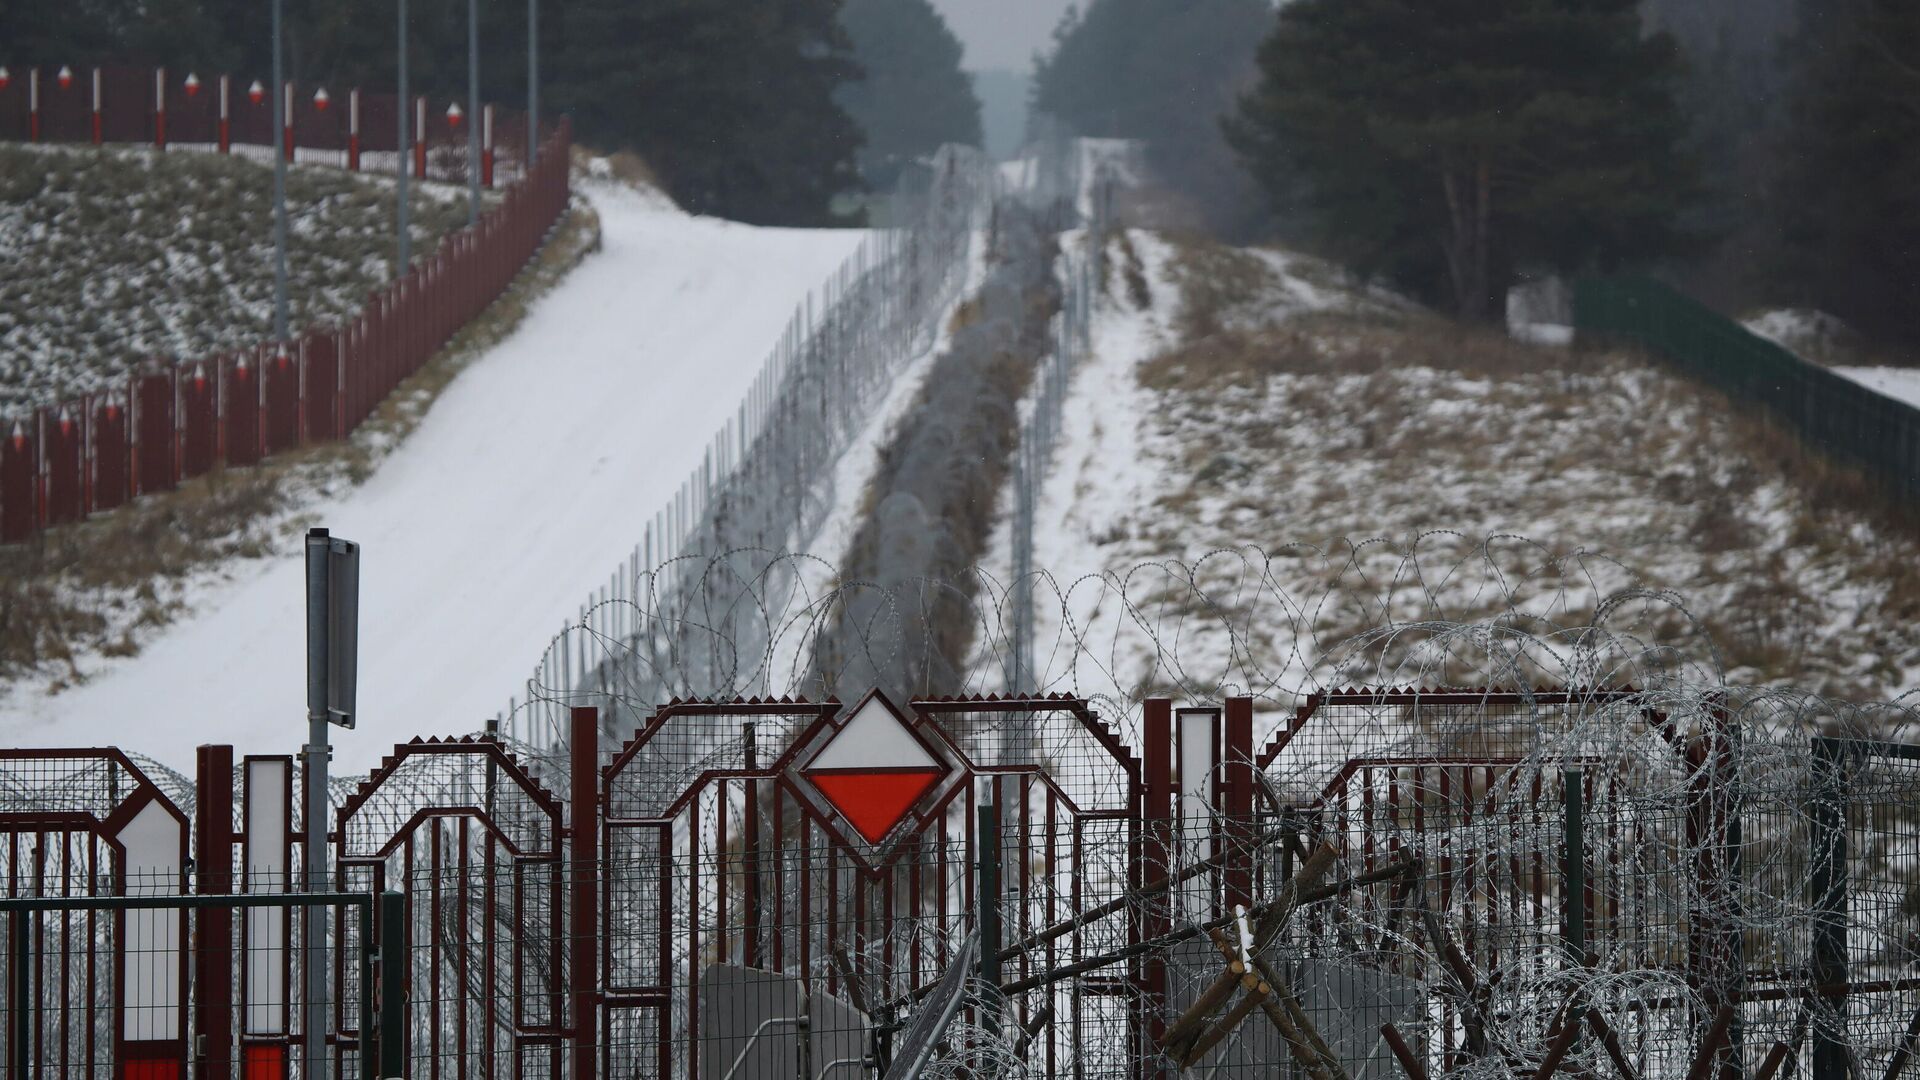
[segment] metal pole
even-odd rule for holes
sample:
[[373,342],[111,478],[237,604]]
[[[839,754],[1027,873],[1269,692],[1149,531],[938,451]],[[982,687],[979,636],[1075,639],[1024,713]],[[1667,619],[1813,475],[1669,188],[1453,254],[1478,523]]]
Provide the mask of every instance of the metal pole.
[[[979,974],[983,991],[996,996],[1001,980],[1000,948],[1001,922],[999,905],[1001,844],[996,809],[990,802],[977,807],[976,854],[978,865],[977,902],[977,922],[980,939]],[[998,1018],[995,1003],[983,1000],[981,1020],[984,1027],[998,1031]]]
[[[369,904],[358,907],[359,957],[359,984],[360,1050],[359,1075],[367,1080],[373,1080],[378,1062],[377,1037],[384,1032],[367,1030],[376,1015],[374,1011],[374,979],[376,959],[373,931],[374,927],[374,905]],[[386,1076],[399,1077],[398,1072]]]
[[404,1077],[409,1050],[406,1021],[406,964],[408,947],[404,895],[389,889],[380,895],[380,982],[379,1039],[380,1067],[377,1075],[382,1078]]
[[409,95],[408,56],[408,0],[398,0],[398,93],[397,228],[398,256],[394,278],[404,277],[410,265],[410,193],[411,150],[410,121],[412,107]]
[[31,992],[29,966],[30,962],[28,925],[34,916],[26,911],[16,911],[9,920],[9,966],[8,995],[12,1003],[9,1018],[9,1061],[11,1077],[22,1078],[29,1076],[32,1025],[31,1011],[33,1004]]
[[528,100],[527,165],[529,169],[537,160],[539,137],[539,79],[538,56],[538,0],[528,0]]
[[[313,895],[330,891],[327,872],[328,758],[330,753],[328,725],[329,561],[329,532],[317,527],[308,531],[306,540],[307,690],[309,740],[304,750],[306,803],[304,815],[306,890]],[[303,1048],[306,1068],[305,1080],[326,1080],[328,1060],[326,1041],[326,948],[324,915],[317,909],[309,909],[302,918],[305,955],[303,1018]]]
[[1812,870],[1810,884],[1815,911],[1813,938],[1813,1042],[1812,1080],[1846,1080],[1851,1072],[1847,1039],[1848,925],[1849,859],[1845,812],[1849,800],[1847,766],[1842,740],[1816,736],[1812,740],[1815,793],[1812,809]]
[[1584,800],[1583,772],[1579,769],[1563,769],[1563,780],[1565,864],[1563,868],[1563,932],[1570,965],[1584,964],[1586,953],[1585,906]]
[[467,165],[469,194],[469,225],[477,224],[479,213],[481,157],[480,138],[481,111],[479,88],[479,74],[477,0],[468,0],[469,90],[469,105],[467,114],[469,153]]
[[274,187],[273,191],[275,264],[274,331],[277,342],[283,343],[289,338],[287,285],[287,214],[285,198],[286,171],[285,150],[285,95],[282,66],[282,0],[273,0],[271,7],[271,71],[273,83],[271,94],[274,141]]
[[798,1080],[816,1080],[812,1072],[812,1039],[810,1005],[810,997],[803,979],[799,985],[799,1008],[796,1023],[798,1070]]
[[574,1030],[570,1080],[594,1080],[598,1076],[597,1063],[596,1013],[598,867],[599,779],[599,711],[592,707],[576,707],[571,710],[569,755],[571,812],[570,905],[569,977],[570,1015]]

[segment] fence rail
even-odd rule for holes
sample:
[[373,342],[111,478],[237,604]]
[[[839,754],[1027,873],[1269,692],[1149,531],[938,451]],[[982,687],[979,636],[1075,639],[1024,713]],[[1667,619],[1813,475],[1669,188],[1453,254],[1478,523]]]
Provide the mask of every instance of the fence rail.
[[1582,280],[1575,288],[1575,328],[1582,336],[1626,341],[1646,347],[1682,371],[1739,399],[1755,402],[1790,425],[1811,446],[1858,463],[1902,497],[1920,496],[1920,409],[1888,397],[1799,357],[1663,284],[1644,277]]
[[[295,447],[344,438],[355,430],[391,391],[503,292],[539,248],[568,205],[571,128],[563,119],[547,137],[538,158],[475,223],[445,238],[434,252],[415,259],[405,274],[370,294],[359,314],[343,323],[308,327],[288,343],[266,342],[233,352],[191,359],[158,358],[117,387],[39,409],[29,415],[0,417],[0,543],[22,542],[47,527],[73,522],[211,471],[219,465],[246,466]],[[18,75],[0,90],[0,138],[16,136],[22,124]],[[43,140],[67,136],[76,128],[57,117],[43,86],[31,134]],[[96,141],[135,130],[126,113],[99,112]],[[194,132],[192,119],[148,114],[154,130]],[[326,145],[325,128],[295,125],[302,146]],[[378,140],[353,151],[380,149]],[[233,139],[252,136],[244,126]]]
[[[105,65],[92,67],[29,68],[0,74],[0,141],[43,143],[144,144],[162,149],[180,145],[213,147],[224,153],[246,146],[273,148],[273,96],[262,81],[176,69]],[[399,95],[289,81],[282,83],[280,101],[285,120],[284,152],[288,159],[328,161],[359,172],[370,155],[393,155],[398,149]],[[467,121],[458,102],[443,104],[425,96],[412,96],[410,161],[415,177],[464,181],[469,173]],[[486,104],[480,118],[482,183],[491,188],[497,179],[524,177],[530,131],[527,114]]]
[[[315,1047],[334,1076],[716,1080],[745,1060],[745,1077],[869,1076],[908,1056],[922,1011],[959,1010],[938,1074],[1161,1080],[1188,1066],[1218,1077],[1345,1075],[1355,1080],[1533,1074],[1558,1044],[1573,1075],[1665,1080],[1719,1076],[1899,1077],[1920,1045],[1919,747],[1850,728],[1841,737],[1710,693],[1688,700],[1664,691],[1548,687],[1532,690],[1359,688],[1313,694],[1293,713],[1256,713],[1253,698],[1187,706],[1149,697],[1134,717],[1104,717],[1068,695],[823,701],[677,702],[646,719],[616,756],[598,750],[594,710],[574,711],[572,752],[543,769],[494,738],[403,742],[319,828],[294,819],[293,761],[203,747],[192,799],[177,806],[121,751],[0,751],[1,1078],[178,1080],[310,1080]],[[819,764],[845,736],[863,747],[918,745],[941,774],[871,830],[867,794],[821,781],[843,767]],[[328,918],[327,1009],[307,1011],[295,907]],[[333,849],[333,892],[303,894],[294,851],[314,838]],[[958,1004],[935,991],[957,964],[973,969],[974,991]],[[1271,994],[1316,1051],[1252,1010]]]

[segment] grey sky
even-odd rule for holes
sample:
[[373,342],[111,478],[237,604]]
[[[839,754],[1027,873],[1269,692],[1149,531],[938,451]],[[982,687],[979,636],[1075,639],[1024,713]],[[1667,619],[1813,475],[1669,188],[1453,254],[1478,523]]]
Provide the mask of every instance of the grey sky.
[[932,0],[966,48],[963,64],[970,70],[1001,68],[1027,69],[1034,52],[1048,43],[1053,29],[1072,0]]

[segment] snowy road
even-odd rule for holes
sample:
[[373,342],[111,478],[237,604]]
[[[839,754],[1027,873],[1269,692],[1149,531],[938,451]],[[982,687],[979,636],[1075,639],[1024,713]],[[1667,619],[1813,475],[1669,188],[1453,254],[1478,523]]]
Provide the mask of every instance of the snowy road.
[[[536,306],[513,336],[459,375],[411,437],[362,486],[317,509],[321,525],[363,544],[359,729],[336,734],[336,776],[367,770],[397,739],[475,731],[519,689],[555,631],[631,549],[644,524],[697,465],[709,439],[732,413],[793,310],[863,239],[859,231],[775,230],[690,217],[627,190],[595,185],[587,192],[601,217],[604,247]],[[234,580],[201,594],[195,611],[133,659],[117,662],[82,686],[54,697],[18,696],[0,712],[0,744],[18,746],[120,745],[186,771],[198,743],[229,742],[241,753],[294,753],[304,738],[303,593],[297,537],[289,537],[284,555],[239,569]]]

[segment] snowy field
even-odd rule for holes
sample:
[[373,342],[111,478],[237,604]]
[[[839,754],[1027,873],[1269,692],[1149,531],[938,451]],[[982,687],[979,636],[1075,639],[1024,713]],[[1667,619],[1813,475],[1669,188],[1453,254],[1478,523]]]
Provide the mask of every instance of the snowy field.
[[[1844,476],[1808,472],[1796,454],[1692,385],[1633,359],[1528,347],[1463,329],[1345,280],[1330,266],[1287,253],[1197,249],[1136,229],[1109,245],[1110,278],[1097,304],[1091,353],[1074,375],[1058,447],[1038,500],[1034,562],[1053,579],[1037,589],[1036,669],[1043,688],[1131,694],[1148,685],[1206,698],[1248,692],[1282,703],[1337,678],[1380,680],[1381,672],[1329,671],[1327,651],[1389,618],[1473,621],[1516,609],[1553,626],[1606,625],[1680,647],[1706,677],[1741,683],[1789,683],[1850,700],[1884,699],[1920,685],[1920,544],[1867,514]],[[1012,559],[1003,522],[985,566],[1004,582]]]
[[[362,485],[312,506],[305,519],[363,544],[359,729],[336,735],[336,775],[365,770],[401,738],[475,731],[517,690],[553,632],[629,550],[646,522],[699,463],[709,438],[733,412],[796,304],[858,245],[862,232],[760,229],[691,216],[630,189],[593,183],[585,191],[601,219],[603,247],[533,309],[515,333],[453,381],[418,428]],[[299,535],[289,531],[274,556],[235,565],[228,579],[198,587],[188,598],[192,610],[130,660],[83,658],[84,682],[53,697],[23,684],[0,707],[0,743],[17,746],[118,744],[184,770],[197,743],[229,742],[242,753],[293,753],[304,738],[303,601]]]

